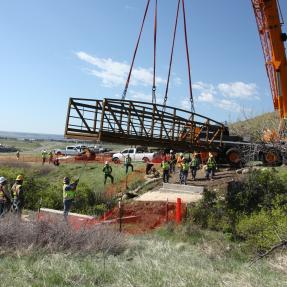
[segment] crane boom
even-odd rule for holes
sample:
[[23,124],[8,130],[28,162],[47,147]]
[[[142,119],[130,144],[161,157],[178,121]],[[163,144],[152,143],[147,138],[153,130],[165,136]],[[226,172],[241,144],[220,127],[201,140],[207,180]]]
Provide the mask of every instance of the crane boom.
[[265,64],[270,84],[274,107],[274,109],[278,111],[281,120],[287,120],[287,66],[284,42],[287,39],[286,34],[282,33],[281,27],[284,23],[280,19],[280,8],[277,0],[251,0],[253,7],[259,32],[260,37],[265,60]]

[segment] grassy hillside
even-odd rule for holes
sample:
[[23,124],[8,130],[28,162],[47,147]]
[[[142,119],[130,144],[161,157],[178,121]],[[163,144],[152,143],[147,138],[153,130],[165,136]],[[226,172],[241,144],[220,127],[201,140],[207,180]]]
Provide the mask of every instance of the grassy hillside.
[[[88,163],[86,166],[84,162],[76,163],[64,163],[57,167],[47,164],[43,166],[39,163],[30,164],[19,162],[2,162],[0,168],[0,175],[7,178],[11,187],[15,179],[18,174],[24,174],[24,189],[26,192],[26,199],[25,208],[35,210],[39,207],[39,202],[42,201],[42,207],[57,209],[63,209],[62,192],[63,178],[67,176],[73,180],[80,177],[80,181],[78,187],[78,194],[73,211],[81,213],[96,214],[100,211],[104,211],[111,199],[112,194],[125,190],[125,180],[126,176],[124,166],[111,164],[115,181],[115,185],[111,185],[108,178],[106,186],[104,183],[103,164],[95,163]],[[129,175],[129,188],[134,188],[143,181],[143,173],[135,172]],[[145,164],[137,163],[133,165],[136,171],[143,168]]]
[[214,232],[200,231],[186,226],[185,229],[179,229],[174,233],[170,234],[168,229],[163,230],[160,234],[152,234],[145,236],[129,238],[129,243],[124,252],[115,256],[102,253],[84,255],[60,252],[51,254],[27,251],[19,251],[15,254],[2,256],[0,263],[0,278],[2,286],[26,287],[31,286],[99,286],[120,287],[137,286],[158,287],[163,286],[178,287],[191,286],[195,287],[214,286],[258,286],[262,287],[266,286],[286,286],[286,269],[287,256],[281,255],[267,260],[263,260],[251,266],[249,262],[250,257],[242,252],[238,246],[227,241],[223,235]]
[[264,129],[268,129],[277,131],[278,130],[279,122],[279,118],[277,113],[275,112],[271,112],[273,113],[266,113],[256,117],[252,118],[247,118],[244,120],[229,124],[230,132],[234,135],[238,135],[244,137],[249,137],[252,139],[250,140],[260,141],[262,136],[263,131]]

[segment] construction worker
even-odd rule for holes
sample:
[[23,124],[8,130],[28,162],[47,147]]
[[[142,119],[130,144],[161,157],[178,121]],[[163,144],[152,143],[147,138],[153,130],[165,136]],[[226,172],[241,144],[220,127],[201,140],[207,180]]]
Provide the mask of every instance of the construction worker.
[[207,160],[206,175],[206,179],[211,179],[212,181],[215,173],[216,167],[216,162],[213,155],[211,154],[213,153],[209,153],[208,162]]
[[48,154],[49,162],[49,164],[53,163],[53,154],[51,150]]
[[9,203],[11,199],[6,190],[7,180],[6,178],[2,177],[0,177],[0,217],[1,217],[7,212]]
[[133,165],[131,163],[132,160],[129,154],[125,157],[125,163],[124,163],[126,170],[126,175],[128,172],[129,167],[131,167],[133,173]]
[[176,161],[177,163],[176,157],[173,151],[174,150],[170,150],[169,160],[170,168],[170,173],[175,173],[175,169]]
[[16,154],[17,161],[18,160],[20,159],[20,151],[17,151]]
[[46,161],[47,157],[47,152],[45,149],[41,152],[42,158],[42,164],[43,166]]
[[197,171],[199,169],[200,163],[198,156],[198,153],[194,152],[192,156],[191,162],[190,165],[191,172],[192,176],[192,180],[195,180]]
[[169,172],[170,166],[169,168],[169,163],[164,159],[161,164],[161,167],[163,171],[163,181],[164,183],[168,183],[169,179]]
[[112,167],[110,166],[108,161],[106,161],[103,169],[104,175],[105,177],[104,182],[105,185],[108,177],[112,180],[111,181],[112,185],[114,182],[114,177],[111,175],[112,171]]
[[64,218],[67,219],[68,214],[71,208],[75,198],[76,194],[76,190],[79,180],[78,178],[74,183],[70,183],[70,179],[69,177],[65,177],[63,180],[64,185],[63,186],[63,195],[64,213]]
[[24,208],[24,195],[23,186],[22,188],[24,178],[23,175],[18,175],[14,184],[11,189],[12,204],[11,209],[13,212],[17,214],[21,217],[23,206]]
[[180,153],[177,157],[177,165],[179,169],[181,169],[181,165],[184,158],[183,153]]
[[53,160],[53,164],[56,166],[59,166],[60,164],[58,157],[57,157]]
[[184,158],[182,161],[181,165],[180,176],[180,184],[185,184],[186,186],[187,182],[189,168],[189,164],[188,161]]

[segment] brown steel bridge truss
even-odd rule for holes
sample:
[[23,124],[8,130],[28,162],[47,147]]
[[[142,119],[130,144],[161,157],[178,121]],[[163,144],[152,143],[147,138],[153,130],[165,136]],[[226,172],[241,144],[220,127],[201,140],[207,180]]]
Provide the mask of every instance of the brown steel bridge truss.
[[186,111],[182,109],[145,102],[125,100],[111,99],[96,100],[90,99],[70,98],[66,122],[65,135],[66,138],[76,138],[88,140],[110,142],[133,145],[143,145],[153,147],[180,149],[187,150],[202,149],[204,148],[209,150],[222,144],[225,128],[223,124],[198,114]]

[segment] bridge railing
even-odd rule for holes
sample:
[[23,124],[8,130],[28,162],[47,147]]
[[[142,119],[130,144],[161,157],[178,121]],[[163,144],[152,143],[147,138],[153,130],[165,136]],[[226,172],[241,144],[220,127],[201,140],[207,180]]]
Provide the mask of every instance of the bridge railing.
[[76,138],[89,139],[128,144],[133,144],[153,146],[187,148],[202,146],[208,147],[212,145],[220,145],[225,129],[224,125],[209,118],[177,108],[144,102],[113,99],[98,100],[71,98],[69,104],[66,124],[65,135],[68,138]]

